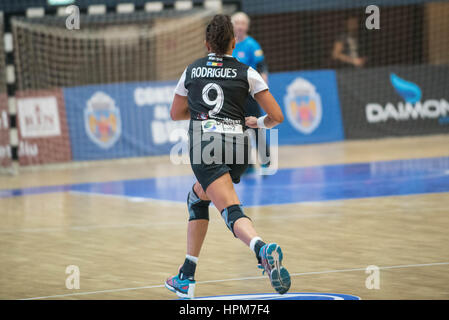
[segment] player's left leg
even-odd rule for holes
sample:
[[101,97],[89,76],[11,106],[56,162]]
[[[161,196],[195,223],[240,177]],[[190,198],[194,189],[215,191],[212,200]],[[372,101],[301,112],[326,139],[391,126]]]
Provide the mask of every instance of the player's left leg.
[[187,234],[187,254],[191,256],[198,257],[207,232],[209,220],[209,206],[211,202],[204,191],[203,191],[198,181],[193,185],[193,190],[189,193],[188,204],[190,217],[189,220]]
[[194,296],[195,282],[194,277],[200,251],[207,232],[209,220],[209,205],[211,201],[208,199],[206,194],[203,190],[197,181],[189,193],[187,198],[187,202],[189,213],[189,218],[187,234],[187,254],[184,263],[180,266],[178,274],[167,279],[165,285],[168,289],[176,293],[179,297],[186,298],[193,298]]

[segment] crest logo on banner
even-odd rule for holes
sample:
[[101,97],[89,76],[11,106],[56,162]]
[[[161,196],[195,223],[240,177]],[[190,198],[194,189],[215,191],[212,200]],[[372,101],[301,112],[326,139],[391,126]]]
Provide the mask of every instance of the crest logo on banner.
[[121,120],[119,108],[115,105],[115,101],[109,96],[103,92],[97,91],[88,101],[84,113],[85,128],[88,135],[92,142],[93,142],[102,148],[107,149],[113,146],[119,138],[121,134]]
[[288,119],[292,126],[304,134],[311,134],[319,125],[322,118],[322,108],[321,97],[316,91],[315,86],[304,78],[298,77],[287,87],[287,94],[284,98],[286,113]]

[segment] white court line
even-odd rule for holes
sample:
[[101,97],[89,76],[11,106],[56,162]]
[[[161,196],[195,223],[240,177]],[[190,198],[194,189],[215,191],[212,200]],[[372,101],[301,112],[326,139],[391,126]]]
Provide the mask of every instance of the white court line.
[[[149,286],[135,287],[94,291],[73,293],[47,296],[35,297],[20,299],[18,300],[30,300],[47,299],[65,297],[74,296],[89,295],[102,293],[106,293],[128,291],[148,289],[166,287],[163,285],[151,285]],[[366,270],[366,267],[362,268],[357,268],[343,269],[320,271],[313,272],[293,273],[290,274],[291,277],[297,276],[301,276],[321,274],[341,273],[345,272],[364,271]],[[437,263],[415,264],[399,265],[379,267],[380,270],[397,269],[402,268],[425,267],[434,266],[449,265],[449,262],[435,262]],[[246,277],[236,278],[222,279],[201,281],[195,282],[198,284],[216,283],[225,282],[235,281],[254,280],[263,279],[268,276],[258,276],[256,277]]]

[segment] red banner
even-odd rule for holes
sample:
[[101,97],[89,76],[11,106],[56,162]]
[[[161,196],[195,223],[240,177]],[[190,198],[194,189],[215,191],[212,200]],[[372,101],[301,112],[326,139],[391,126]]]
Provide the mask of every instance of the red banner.
[[71,161],[72,157],[63,94],[61,89],[37,91],[25,91],[16,93],[17,111],[17,124],[19,136],[19,141],[18,156],[20,165],[29,165]]
[[10,144],[9,121],[7,95],[5,94],[0,94],[0,167],[9,167],[11,164],[11,150]]

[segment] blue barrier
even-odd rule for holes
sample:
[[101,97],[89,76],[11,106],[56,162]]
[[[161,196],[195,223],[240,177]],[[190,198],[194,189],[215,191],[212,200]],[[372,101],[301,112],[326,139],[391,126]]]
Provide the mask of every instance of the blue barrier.
[[173,97],[173,92],[176,82],[164,82],[119,83],[115,84],[83,86],[84,87],[64,88],[64,94],[73,156],[73,160],[91,160],[168,154],[171,148],[178,140],[170,139],[170,133],[177,128],[187,128],[187,121],[175,122],[170,119],[169,110]]
[[[179,141],[179,137],[170,135],[176,128],[187,129],[188,121],[175,122],[170,119],[169,110],[173,97],[173,92],[176,81],[167,82],[146,82],[93,85],[63,89],[72,150],[73,160],[92,160],[169,154],[173,145]],[[269,83],[271,92],[282,107],[286,120],[279,127],[279,144],[298,144],[336,141],[344,139],[335,72],[327,70],[319,71],[278,73],[270,75]]]
[[269,78],[269,86],[271,92],[281,107],[284,113],[285,119],[283,123],[277,127],[279,130],[279,145],[294,144],[300,144],[338,141],[344,139],[343,127],[335,71],[331,70],[319,70],[315,71],[286,72],[271,74]]

